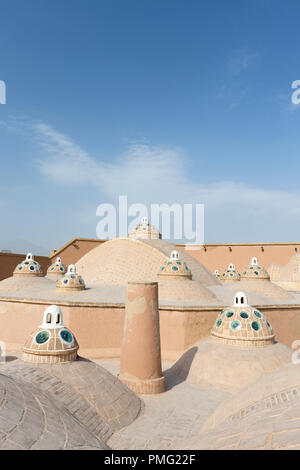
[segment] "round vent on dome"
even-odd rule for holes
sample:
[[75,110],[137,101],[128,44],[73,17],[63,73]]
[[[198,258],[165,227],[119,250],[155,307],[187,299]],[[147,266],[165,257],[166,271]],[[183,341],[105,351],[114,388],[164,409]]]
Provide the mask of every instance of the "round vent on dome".
[[223,309],[219,315],[211,331],[212,336],[222,342],[234,345],[260,347],[274,342],[275,336],[271,325],[265,316],[256,308],[249,306],[247,296],[242,292],[237,292],[234,297],[234,302],[233,306]]
[[223,281],[239,281],[241,276],[240,275],[240,274],[235,268],[233,264],[229,264],[228,268],[224,272],[220,277],[219,279]]
[[35,260],[33,254],[29,253],[28,253],[25,260],[18,264],[14,271],[13,275],[16,276],[20,275],[27,276],[39,276],[39,277],[43,276],[43,272],[41,267],[39,263]]
[[82,277],[76,272],[76,268],[75,265],[70,265],[68,268],[67,273],[65,274],[57,281],[56,285],[56,289],[58,289],[61,291],[75,291],[84,290],[85,288],[85,283]]
[[159,232],[154,226],[149,223],[148,217],[143,217],[140,224],[139,224],[129,233],[128,238],[135,239],[160,239],[162,238],[160,233]]
[[62,259],[59,257],[57,257],[55,262],[48,268],[47,273],[47,277],[51,278],[55,278],[57,280],[67,272],[67,268],[65,264],[62,263]]
[[158,276],[162,278],[192,279],[192,274],[189,268],[186,263],[180,259],[178,251],[174,250],[171,253],[170,257],[161,267]]
[[245,269],[242,273],[241,278],[244,279],[270,279],[270,277],[267,271],[263,267],[259,265],[257,258],[253,257],[250,262],[250,265],[247,267]]
[[26,342],[23,351],[22,359],[26,362],[41,363],[54,363],[69,362],[75,360],[77,357],[77,352],[79,347],[75,337],[69,329],[64,326],[63,321],[63,313],[59,306],[53,305],[45,310],[42,323],[30,336]]

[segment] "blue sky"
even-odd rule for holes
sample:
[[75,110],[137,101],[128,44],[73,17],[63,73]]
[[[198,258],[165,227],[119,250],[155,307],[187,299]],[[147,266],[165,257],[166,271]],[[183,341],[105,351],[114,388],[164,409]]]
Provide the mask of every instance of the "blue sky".
[[300,226],[299,155],[300,131],[300,105],[291,104],[292,82],[300,78],[299,55],[298,51],[300,7],[299,1],[259,0],[250,1],[225,0],[1,0],[0,7],[0,80],[6,81],[7,103],[0,106],[0,214],[1,218],[0,249],[12,248],[27,249],[29,242],[43,252],[57,248],[75,236],[96,237],[96,208],[101,203],[116,203],[119,194],[126,194],[130,202],[205,203],[205,242],[270,242],[299,241]]

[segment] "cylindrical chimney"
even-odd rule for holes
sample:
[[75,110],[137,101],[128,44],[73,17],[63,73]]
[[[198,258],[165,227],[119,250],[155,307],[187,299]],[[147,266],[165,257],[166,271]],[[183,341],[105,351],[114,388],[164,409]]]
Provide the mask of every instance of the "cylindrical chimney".
[[158,282],[152,282],[146,283],[140,282],[128,282],[123,340],[121,351],[120,373],[119,378],[134,392],[140,394],[154,394],[164,392],[165,388],[164,378],[162,374],[160,335],[158,305]]

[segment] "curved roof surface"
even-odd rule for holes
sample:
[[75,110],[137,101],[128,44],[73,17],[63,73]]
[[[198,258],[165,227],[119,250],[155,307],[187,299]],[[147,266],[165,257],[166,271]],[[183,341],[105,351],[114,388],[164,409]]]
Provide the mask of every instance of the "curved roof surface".
[[181,303],[190,302],[197,302],[197,305],[201,303],[205,305],[210,303],[215,304],[217,303],[217,299],[215,295],[207,288],[202,285],[198,282],[191,280],[184,280],[180,279],[160,279],[158,285],[159,283],[158,295],[159,293],[159,302],[165,302],[170,301],[171,303],[175,301],[180,301]]
[[279,277],[282,267],[280,264],[274,263],[270,263],[267,270],[270,276],[270,278],[272,282],[276,282],[279,278]]
[[269,373],[289,363],[291,356],[291,350],[282,344],[272,344],[263,348],[243,347],[236,346],[220,343],[212,338],[201,341],[184,353],[182,357],[171,367],[170,372],[176,376],[187,381],[201,386],[228,392],[236,392]]
[[281,268],[280,273],[278,277],[278,284],[282,287],[289,290],[293,290],[300,291],[300,254],[297,253],[292,256],[287,265]]
[[228,449],[241,450],[245,449],[278,450],[300,450],[300,434],[299,430],[300,416],[300,370],[298,365],[289,364],[265,376],[221,404],[203,425],[198,439],[185,443],[184,449]]
[[46,450],[55,449],[59,450],[72,449],[108,449],[104,442],[76,419],[72,415],[67,408],[47,394],[39,387],[25,381],[21,377],[11,376],[6,372],[4,367],[0,376],[0,431],[1,435],[0,450]]
[[292,299],[293,297],[291,293],[270,281],[269,279],[262,279],[258,280],[253,278],[252,279],[248,278],[249,279],[241,279],[239,285],[239,289],[247,290],[258,294],[262,295],[271,299],[280,299],[285,300]]
[[102,367],[85,359],[80,358],[76,361],[62,364],[31,364],[18,360],[2,365],[3,373],[23,383],[28,387],[32,387],[33,393],[37,390],[49,397],[59,408],[64,409],[93,436],[105,443],[115,431],[132,423],[139,413],[141,406],[141,400],[115,377]]
[[137,240],[125,238],[121,238],[108,241],[92,250],[84,256],[77,262],[76,267],[85,280],[86,284],[125,285],[129,281],[157,281],[157,275],[161,267],[169,258],[172,251],[177,250],[180,256],[180,259],[188,265],[193,275],[193,279],[200,282],[205,286],[215,285],[219,284],[218,280],[202,265],[185,251],[177,248],[173,245],[162,240]]

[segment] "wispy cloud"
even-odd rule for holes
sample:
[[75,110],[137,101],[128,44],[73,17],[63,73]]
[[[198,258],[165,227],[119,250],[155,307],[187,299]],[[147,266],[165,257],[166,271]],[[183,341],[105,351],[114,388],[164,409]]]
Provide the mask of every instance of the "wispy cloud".
[[291,115],[300,110],[300,104],[294,104],[292,101],[292,92],[295,91],[291,89],[290,94],[288,93],[279,93],[277,96],[278,101],[282,112],[285,116]]
[[218,98],[228,104],[228,109],[233,110],[243,102],[244,104],[253,85],[251,81],[247,79],[246,71],[251,68],[260,54],[256,52],[251,52],[245,49],[239,49],[233,53],[231,57],[227,61],[223,79],[219,89]]
[[159,202],[204,203],[206,210],[206,235],[210,240],[227,241],[265,241],[286,240],[287,235],[294,239],[300,228],[300,191],[269,190],[248,185],[242,181],[221,181],[210,184],[200,181],[195,183],[185,174],[185,156],[183,150],[132,144],[123,155],[117,157],[110,165],[91,156],[65,135],[44,124],[39,124],[34,127],[36,139],[44,153],[38,164],[38,168],[42,175],[52,182],[75,185],[79,184],[92,185],[100,190],[109,199],[116,198],[121,194],[126,194],[131,201],[144,203]]
[[244,49],[243,49],[236,51],[232,57],[228,60],[227,65],[227,69],[229,76],[234,77],[238,76],[239,75],[250,67],[253,63],[258,56],[259,58],[259,54],[255,52],[249,52]]

